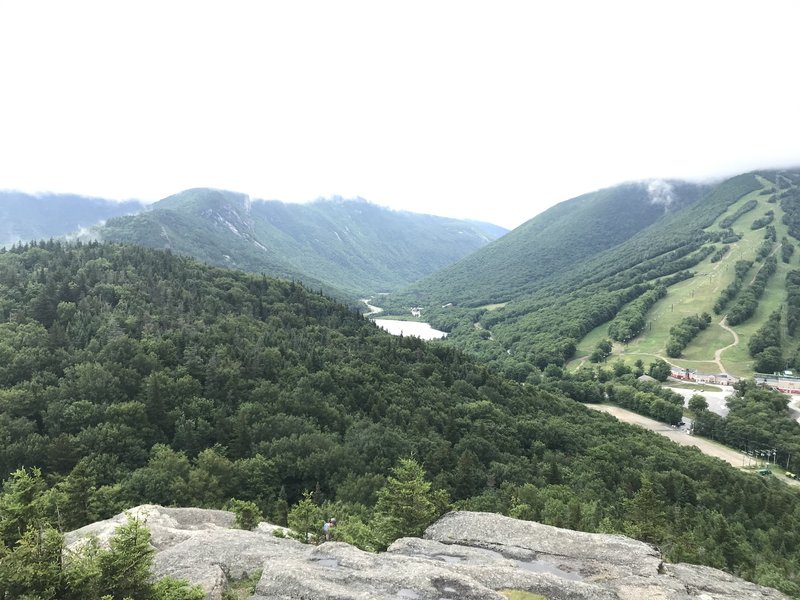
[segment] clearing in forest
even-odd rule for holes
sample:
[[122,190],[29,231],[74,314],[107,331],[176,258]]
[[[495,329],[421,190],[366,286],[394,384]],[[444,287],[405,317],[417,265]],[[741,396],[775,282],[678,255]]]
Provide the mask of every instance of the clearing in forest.
[[[756,208],[740,217],[733,225],[733,231],[743,236],[738,242],[731,244],[728,252],[719,262],[711,263],[710,256],[693,268],[695,276],[668,288],[668,294],[649,310],[644,331],[626,345],[615,344],[611,361],[618,355],[630,363],[641,358],[646,365],[658,356],[676,366],[695,369],[703,373],[715,373],[723,371],[738,377],[753,376],[753,361],[748,352],[748,342],[773,311],[784,305],[786,298],[785,277],[790,270],[798,268],[797,252],[787,266],[780,258],[781,237],[788,236],[786,225],[782,223],[782,212],[778,203],[767,203],[767,197],[758,190],[739,199],[717,221],[735,213],[741,206],[753,199],[759,201]],[[755,260],[757,251],[767,233],[764,228],[753,230],[750,225],[771,210],[776,213],[772,223],[778,236],[772,252],[778,257],[778,269],[770,278],[753,317],[734,327],[727,327],[722,320],[735,298],[721,315],[714,314],[713,307],[723,289],[734,280],[734,264],[740,260]],[[712,315],[712,323],[689,343],[679,358],[669,358],[666,354],[666,345],[670,337],[670,329],[686,317],[704,313]],[[577,359],[569,365],[574,368],[591,353],[598,341],[608,336],[608,322],[594,329],[579,342],[576,353]],[[756,261],[746,277],[745,287],[751,283],[754,276],[764,263]],[[784,339],[784,355],[788,357],[793,350],[794,341]],[[715,231],[720,228],[715,223],[709,230]],[[797,243],[792,237],[789,243]]]

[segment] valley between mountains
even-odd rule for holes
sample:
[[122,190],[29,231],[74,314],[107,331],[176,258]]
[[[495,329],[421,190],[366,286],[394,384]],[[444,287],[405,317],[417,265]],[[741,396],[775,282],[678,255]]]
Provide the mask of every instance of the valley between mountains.
[[[531,521],[582,532],[626,535],[669,564],[654,573],[715,568],[758,585],[736,584],[771,597],[800,597],[800,496],[792,476],[800,459],[800,428],[779,389],[794,388],[800,368],[800,170],[750,172],[714,183],[661,182],[657,189],[640,181],[598,191],[558,204],[509,233],[488,224],[390,211],[361,200],[321,201],[297,207],[220,190],[190,189],[133,214],[113,217],[100,210],[73,235],[30,228],[37,240],[22,240],[11,210],[7,229],[16,235],[0,252],[0,575],[0,598],[139,598],[194,600],[212,594],[173,579],[150,580],[146,524],[116,519],[119,543],[66,552],[64,533],[142,505],[223,509],[244,530],[268,520],[303,561],[325,550],[322,523],[336,517],[336,539],[361,549],[340,547],[338,556],[383,562],[387,548],[411,547],[433,523],[461,519],[504,523]],[[248,584],[251,573],[223,573],[213,598],[249,597],[281,578],[273,555],[259,560],[260,578]],[[688,441],[697,435],[729,448],[728,463],[584,405],[626,414]],[[365,312],[363,297],[384,317],[429,324],[448,335],[439,341],[387,334]],[[685,397],[665,387],[681,385],[693,392],[718,383],[733,384],[724,417],[696,393]],[[520,575],[514,579],[553,598],[566,597],[576,584]],[[714,590],[674,586],[674,598],[714,597]],[[626,598],[623,587],[604,586],[596,569],[587,571],[606,597]],[[406,590],[394,574],[380,585],[387,595]],[[442,586],[424,578],[415,594],[427,598]],[[509,570],[520,566],[505,555],[491,559]],[[677,428],[689,420],[693,436]],[[322,550],[302,550],[311,541]]]

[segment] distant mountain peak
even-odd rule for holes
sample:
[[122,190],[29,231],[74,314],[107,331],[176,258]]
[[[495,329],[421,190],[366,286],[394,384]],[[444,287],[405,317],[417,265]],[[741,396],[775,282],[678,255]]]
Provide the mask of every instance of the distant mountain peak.
[[202,210],[210,208],[230,207],[242,209],[249,212],[252,202],[248,194],[227,190],[212,188],[191,188],[163,199],[151,205],[150,209],[187,209]]
[[0,191],[0,247],[9,246],[17,242],[64,236],[98,224],[110,218],[140,212],[146,208],[142,202],[132,200],[120,201],[69,194],[44,193],[38,194],[29,194],[13,191]]
[[347,198],[340,195],[335,195],[328,197],[318,197],[312,202],[317,203],[330,203],[339,204],[352,203],[375,204],[362,197],[358,196],[351,198]]
[[398,288],[451,263],[476,250],[505,232],[494,226],[387,209],[360,197],[349,199],[338,196],[302,204],[267,200],[252,200],[246,194],[210,188],[193,188],[168,197],[152,205],[147,213],[139,218],[114,220],[99,232],[103,239],[171,249],[222,266],[232,266],[301,280],[312,286],[360,297],[378,290]]

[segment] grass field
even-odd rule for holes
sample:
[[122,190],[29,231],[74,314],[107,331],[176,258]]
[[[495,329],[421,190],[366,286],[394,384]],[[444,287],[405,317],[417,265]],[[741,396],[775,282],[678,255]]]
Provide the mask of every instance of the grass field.
[[685,381],[668,381],[668,387],[675,388],[692,390],[703,391],[722,391],[722,388],[714,385],[701,383],[696,383]]
[[580,361],[580,357],[585,357],[592,353],[598,342],[608,337],[608,323],[606,323],[597,327],[588,333],[576,346],[576,360],[569,363],[568,367],[574,362],[576,366]]
[[484,309],[490,312],[505,307],[508,303],[509,302],[505,302],[501,303],[489,304],[478,307],[480,309]]
[[[781,222],[782,212],[778,204],[770,204],[757,191],[745,196],[731,206],[719,220],[733,213],[742,205],[752,199],[758,200],[759,204],[754,210],[745,214],[734,223],[733,230],[743,236],[718,263],[711,263],[709,257],[693,269],[695,276],[670,287],[667,296],[655,304],[647,316],[647,324],[643,333],[621,349],[616,345],[614,353],[630,363],[640,358],[647,364],[659,355],[671,363],[687,368],[695,368],[702,372],[715,373],[720,369],[714,360],[716,351],[734,343],[733,335],[718,324],[723,316],[713,314],[713,306],[722,290],[730,284],[734,276],[734,264],[739,260],[754,260],[758,248],[764,239],[766,229],[751,230],[750,225],[771,209],[776,213],[772,225],[776,228],[778,240],[774,251],[778,258],[778,271],[771,277],[754,317],[734,328],[739,337],[739,344],[722,352],[721,361],[725,371],[736,376],[744,377],[753,375],[753,361],[747,350],[748,341],[773,311],[783,306],[786,298],[785,279],[787,272],[798,267],[797,253],[788,266],[780,260],[780,239],[787,234],[786,226]],[[705,312],[712,314],[712,324],[692,341],[679,359],[667,359],[665,349],[670,329],[684,318]],[[578,343],[576,354],[577,360],[572,361],[569,366],[577,366],[581,358],[591,353],[598,341],[607,336],[608,323],[594,329]],[[797,341],[787,337],[784,329],[784,355],[789,357],[797,345]],[[747,286],[763,263],[757,261],[746,278]],[[717,224],[709,230],[718,230]]]
[[720,316],[711,314],[715,319],[707,329],[699,333],[693,342],[684,350],[682,359],[689,361],[701,361],[713,359],[713,354],[710,359],[708,355],[710,348],[714,350],[728,346],[734,342],[734,337],[730,332],[722,328],[719,324]]

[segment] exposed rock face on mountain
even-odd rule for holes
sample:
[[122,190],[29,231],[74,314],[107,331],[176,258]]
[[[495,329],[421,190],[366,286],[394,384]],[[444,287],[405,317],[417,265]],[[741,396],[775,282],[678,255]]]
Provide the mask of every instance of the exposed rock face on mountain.
[[[460,600],[503,599],[498,590],[515,589],[537,593],[551,600],[673,600],[693,598],[711,600],[749,598],[782,599],[787,597],[772,589],[755,585],[715,569],[692,565],[663,563],[659,552],[647,544],[621,536],[576,532],[487,513],[451,512],[427,530],[424,539],[404,538],[397,541],[383,554],[371,554],[344,543],[329,542],[315,547],[273,535],[276,527],[263,522],[254,532],[233,529],[233,514],[222,511],[141,506],[127,512],[146,518],[156,552],[154,568],[157,575],[184,578],[203,587],[209,600],[219,599],[227,583],[263,571],[252,599],[259,600],[278,598],[386,599],[409,598],[423,600],[456,599]],[[102,543],[127,518],[124,514],[67,534],[67,543],[73,546],[89,535],[96,535]]]
[[303,281],[308,287],[336,289],[347,293],[345,297],[395,290],[467,256],[505,233],[505,229],[489,224],[390,210],[362,200],[332,200],[301,204],[258,200],[252,201],[246,195],[230,191],[199,188],[185,191],[160,201],[138,215],[111,220],[92,233],[101,239],[158,248],[168,248],[174,252],[189,255],[211,264]]

